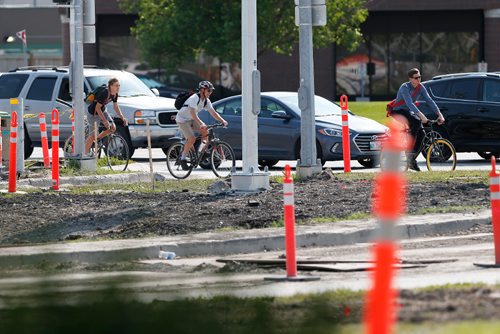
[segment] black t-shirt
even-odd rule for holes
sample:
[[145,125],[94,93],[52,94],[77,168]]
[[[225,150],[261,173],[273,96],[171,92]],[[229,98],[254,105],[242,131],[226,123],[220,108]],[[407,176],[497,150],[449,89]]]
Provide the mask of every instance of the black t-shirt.
[[110,102],[117,102],[118,94],[114,95],[110,95],[109,92],[108,88],[107,88],[103,90],[98,94],[97,94],[94,100],[89,106],[89,113],[94,114],[97,102],[98,102],[102,105],[101,107],[101,111],[103,111],[106,109],[106,105]]

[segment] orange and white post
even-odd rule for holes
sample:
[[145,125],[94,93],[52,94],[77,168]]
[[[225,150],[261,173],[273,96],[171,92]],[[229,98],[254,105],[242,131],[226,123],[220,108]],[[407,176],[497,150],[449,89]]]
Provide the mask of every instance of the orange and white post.
[[17,163],[17,141],[18,119],[17,112],[13,110],[11,117],[10,141],[9,154],[9,167],[8,188],[8,192],[11,193],[16,192],[16,188],[17,186],[16,182],[17,178],[17,169],[16,171]]
[[52,112],[52,120],[51,118],[52,124],[52,190],[59,190],[59,113],[57,109],[53,109]]
[[294,184],[291,175],[291,170],[290,165],[285,165],[285,173],[283,183],[284,209],[285,238],[286,256],[286,269],[288,278],[297,276],[296,249],[295,226],[295,217],[294,194]]
[[342,95],[340,99],[340,104],[342,111],[342,146],[343,152],[344,168],[344,172],[351,172],[351,167],[350,162],[351,158],[350,151],[350,137],[349,133],[348,114],[348,99],[346,95]]
[[396,254],[397,248],[394,227],[400,217],[404,213],[406,205],[406,180],[400,170],[399,165],[400,161],[399,154],[407,148],[401,146],[403,142],[401,128],[394,123],[390,123],[391,135],[382,148],[388,152],[387,170],[382,171],[375,179],[373,191],[375,200],[372,206],[374,214],[378,219],[380,224],[380,238],[374,246],[373,253],[375,260],[375,267],[372,279],[372,288],[367,294],[364,317],[365,329],[365,334],[388,334],[393,332],[393,326],[396,319],[396,298],[397,294],[393,286],[395,272],[394,265],[396,261]]
[[39,117],[39,121],[41,137],[42,148],[44,167],[46,168],[50,168],[50,160],[49,153],[48,140],[46,122],[46,118],[44,113],[40,113]]
[[483,264],[475,263],[473,264],[480,267],[489,268],[500,268],[500,173],[496,169],[496,160],[493,155],[491,158],[492,169],[489,174],[490,188],[490,197],[492,216],[493,237],[494,241],[495,264]]

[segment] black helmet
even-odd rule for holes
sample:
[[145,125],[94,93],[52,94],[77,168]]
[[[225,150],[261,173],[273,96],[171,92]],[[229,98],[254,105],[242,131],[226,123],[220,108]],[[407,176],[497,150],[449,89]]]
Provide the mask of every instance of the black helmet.
[[209,81],[201,81],[198,86],[198,89],[201,90],[203,88],[214,90],[214,88],[213,84]]

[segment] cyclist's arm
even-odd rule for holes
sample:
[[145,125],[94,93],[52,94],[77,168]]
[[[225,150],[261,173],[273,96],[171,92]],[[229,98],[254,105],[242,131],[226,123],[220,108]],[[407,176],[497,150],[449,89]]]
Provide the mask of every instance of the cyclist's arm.
[[209,112],[212,116],[215,119],[219,122],[223,124],[225,126],[227,126],[228,122],[221,117],[213,108],[209,108],[208,110]]
[[128,121],[127,120],[124,116],[117,102],[113,102],[113,107],[116,114],[122,119],[124,127],[128,125]]
[[428,93],[427,89],[422,85],[421,89],[422,91],[422,95],[424,99],[433,111],[437,114],[438,118],[438,124],[442,124],[444,121],[444,116],[443,116],[435,102],[434,102]]
[[[410,111],[412,111],[419,117],[423,124],[427,122],[427,118],[426,117],[418,108],[414,103],[410,94],[409,88],[405,86],[401,87],[401,94],[406,104]],[[422,87],[419,88],[422,89]]]

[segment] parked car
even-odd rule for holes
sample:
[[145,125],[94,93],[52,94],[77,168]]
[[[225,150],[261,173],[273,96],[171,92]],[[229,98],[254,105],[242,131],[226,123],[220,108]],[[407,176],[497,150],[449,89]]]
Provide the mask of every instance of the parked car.
[[[174,99],[158,97],[141,81],[134,75],[129,72],[94,68],[84,68],[84,89],[86,94],[100,85],[105,84],[111,77],[117,77],[121,84],[118,102],[121,110],[128,121],[129,127],[124,127],[117,121],[117,130],[126,140],[129,146],[129,151],[132,157],[135,148],[147,147],[146,126],[146,120],[150,120],[151,140],[152,147],[166,149],[170,143],[169,139],[176,134],[178,128],[175,121],[176,111],[174,104]],[[67,67],[30,67],[13,70],[0,76],[0,110],[10,111],[9,99],[13,97],[19,97],[23,99],[25,116],[29,114],[36,116],[43,112],[49,115],[47,125],[50,132],[50,113],[53,108],[60,110],[60,139],[62,144],[71,134],[71,122],[68,104],[71,100]],[[25,118],[25,156],[30,157],[34,146],[41,146],[38,117]],[[111,104],[107,106],[110,115],[114,116],[114,111]]]
[[[438,106],[446,120],[445,127],[438,127],[438,132],[452,142],[458,152],[477,152],[482,158],[489,159],[493,153],[497,158],[500,154],[500,73],[462,73],[437,76],[423,83]],[[424,101],[420,101],[421,110],[427,117],[437,118]]]
[[184,91],[184,89],[179,88],[169,87],[163,83],[156,80],[148,75],[144,74],[135,74],[140,80],[154,92],[157,93],[153,90],[155,89],[158,91],[158,95],[164,97],[173,98],[175,99],[180,92]]
[[[301,135],[301,112],[298,106],[298,94],[294,92],[266,92],[261,94],[261,108],[258,118],[258,161],[261,166],[273,166],[280,160],[295,160],[300,157]],[[319,96],[315,96],[316,144],[318,157],[323,162],[343,159],[341,109],[338,105]],[[379,153],[379,142],[386,137],[387,127],[375,121],[349,113],[350,139],[351,159],[358,160],[364,167],[373,167],[377,165]],[[214,103],[214,109],[230,123],[227,129],[217,129],[217,135],[228,143],[233,147],[237,160],[242,158],[242,99],[240,95],[226,98]],[[200,116],[204,122],[214,122],[208,112],[202,111]]]

